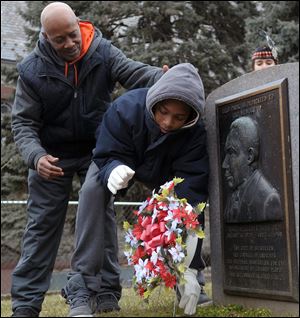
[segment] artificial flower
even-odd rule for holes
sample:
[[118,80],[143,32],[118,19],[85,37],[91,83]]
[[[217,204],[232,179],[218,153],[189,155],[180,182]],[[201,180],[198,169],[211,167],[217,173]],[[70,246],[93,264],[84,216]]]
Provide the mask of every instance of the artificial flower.
[[189,232],[195,232],[200,238],[204,238],[204,232],[202,226],[198,220],[198,213],[202,213],[205,207],[205,203],[199,203],[195,209],[189,204],[185,198],[181,199],[177,198],[175,191],[175,186],[185,180],[177,177],[160,187],[158,193],[152,192],[152,197],[145,200],[139,208],[133,212],[135,217],[133,225],[128,222],[124,222],[125,238],[125,251],[124,253],[128,260],[128,264],[134,266],[134,279],[133,277],[134,288],[139,295],[145,299],[149,297],[154,288],[160,285],[163,285],[168,288],[174,288],[177,282],[182,280],[186,267],[184,263],[187,254],[186,247],[186,239]]

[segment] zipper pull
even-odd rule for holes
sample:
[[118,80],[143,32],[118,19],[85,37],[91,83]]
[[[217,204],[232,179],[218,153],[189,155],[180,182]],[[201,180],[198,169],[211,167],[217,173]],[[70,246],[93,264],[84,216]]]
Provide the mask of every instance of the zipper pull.
[[77,89],[75,89],[74,92],[74,99],[78,98],[77,97]]

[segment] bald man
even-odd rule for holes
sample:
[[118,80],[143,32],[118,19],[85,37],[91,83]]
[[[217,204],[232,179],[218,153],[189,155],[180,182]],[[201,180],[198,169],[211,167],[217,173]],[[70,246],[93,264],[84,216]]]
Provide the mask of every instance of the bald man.
[[[117,81],[126,89],[152,86],[162,75],[162,69],[128,59],[124,54],[109,41],[103,38],[101,33],[91,22],[79,20],[67,3],[55,2],[45,7],[41,14],[41,33],[35,49],[17,66],[19,75],[12,113],[12,129],[17,147],[29,168],[28,179],[29,196],[27,209],[28,219],[22,243],[21,257],[12,275],[12,308],[14,317],[39,317],[45,293],[48,289],[63,229],[73,177],[77,174],[82,184],[91,161],[92,151],[95,145],[95,137],[96,129],[111,101],[111,94]],[[100,297],[105,309],[105,299]]]

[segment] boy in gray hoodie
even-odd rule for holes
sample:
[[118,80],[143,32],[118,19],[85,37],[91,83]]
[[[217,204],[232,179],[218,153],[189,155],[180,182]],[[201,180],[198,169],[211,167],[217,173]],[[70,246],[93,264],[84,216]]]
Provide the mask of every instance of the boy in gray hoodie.
[[[206,150],[206,133],[202,117],[205,101],[203,84],[195,67],[187,62],[175,66],[163,75],[150,89],[142,88],[130,91],[117,99],[106,113],[101,124],[92,163],[80,193],[76,224],[76,236],[75,251],[72,258],[72,273],[69,274],[67,287],[63,289],[63,293],[71,307],[70,316],[82,315],[89,316],[96,312],[119,310],[118,301],[121,297],[120,272],[117,256],[117,230],[113,208],[114,196],[117,192],[130,186],[134,179],[143,183],[151,189],[156,188],[175,177],[182,177],[184,181],[176,186],[175,191],[179,198],[186,198],[191,205],[195,207],[201,202],[206,202],[208,195],[208,156]],[[202,240],[195,237],[189,237],[188,252],[185,264],[189,267],[185,274],[186,285],[179,286],[180,307],[184,308],[185,314],[191,315],[195,313],[201,289],[196,276],[205,266],[201,256]],[[204,222],[203,214],[199,214],[200,224]]]

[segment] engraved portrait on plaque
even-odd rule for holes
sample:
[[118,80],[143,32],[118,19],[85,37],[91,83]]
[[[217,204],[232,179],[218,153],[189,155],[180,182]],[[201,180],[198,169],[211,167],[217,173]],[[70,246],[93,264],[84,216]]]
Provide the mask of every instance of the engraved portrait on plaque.
[[215,101],[217,126],[218,162],[220,185],[220,212],[222,245],[223,287],[225,293],[243,296],[298,301],[297,274],[295,263],[295,215],[294,211],[290,138],[288,94],[288,86],[287,79],[281,79],[237,94],[231,95]]
[[229,186],[233,191],[229,198],[224,213],[224,220],[228,223],[239,223],[272,221],[283,220],[283,213],[279,193],[270,183],[263,174],[259,167],[260,137],[257,122],[253,119],[247,116],[242,116],[232,122],[229,133],[226,139],[225,148],[225,157],[221,166],[225,171],[225,178]]

